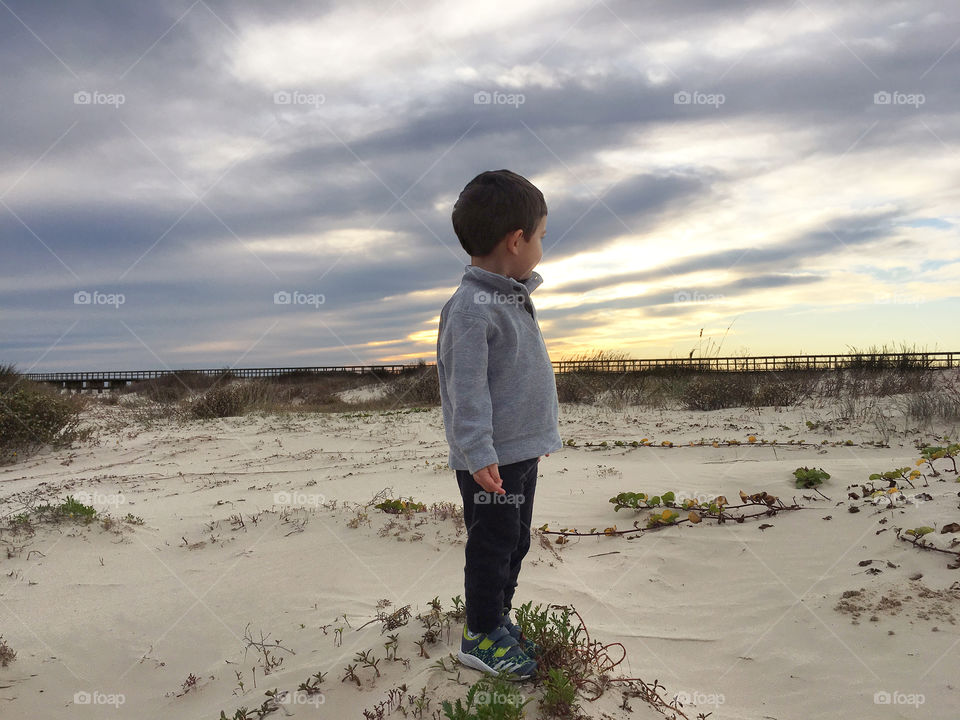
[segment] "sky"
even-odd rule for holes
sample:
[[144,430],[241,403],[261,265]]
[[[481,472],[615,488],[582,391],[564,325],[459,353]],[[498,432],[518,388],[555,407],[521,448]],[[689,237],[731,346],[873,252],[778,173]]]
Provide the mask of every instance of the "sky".
[[403,0],[337,2],[0,0],[0,364],[14,363],[21,372],[327,365],[435,361],[438,315],[471,261],[453,231],[450,214],[463,185],[483,170],[511,169],[540,187],[549,207],[540,285],[532,295],[549,353],[555,361],[601,350],[637,358],[832,353],[875,348],[960,351],[960,95],[960,5],[934,0],[762,1],[517,0],[473,4]]

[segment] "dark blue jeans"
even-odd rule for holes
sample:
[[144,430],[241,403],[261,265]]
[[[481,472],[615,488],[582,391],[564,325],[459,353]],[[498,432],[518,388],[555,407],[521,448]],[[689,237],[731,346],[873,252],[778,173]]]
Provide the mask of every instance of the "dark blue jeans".
[[498,495],[484,491],[467,470],[457,470],[456,474],[463,502],[464,520],[468,535],[465,550],[465,605],[468,629],[472,632],[489,633],[497,627],[504,609],[510,609],[523,559],[530,547],[531,521],[537,477],[539,457],[497,467],[505,495]]

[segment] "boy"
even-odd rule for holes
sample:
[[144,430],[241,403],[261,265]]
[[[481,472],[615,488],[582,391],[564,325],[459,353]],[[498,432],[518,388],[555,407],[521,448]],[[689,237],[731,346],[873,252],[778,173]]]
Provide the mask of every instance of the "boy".
[[437,366],[445,431],[449,447],[449,466],[455,470],[463,501],[464,519],[468,534],[465,552],[465,606],[467,615],[458,656],[463,664],[494,675],[502,671],[517,680],[533,676],[537,649],[508,617],[522,560],[529,549],[531,520],[539,458],[561,448],[555,375],[542,336],[530,295],[543,281],[533,269],[541,261],[547,209],[542,193],[526,179],[507,170],[483,172],[467,184],[453,207],[453,228],[473,264],[466,266],[460,286],[441,311],[437,347]]

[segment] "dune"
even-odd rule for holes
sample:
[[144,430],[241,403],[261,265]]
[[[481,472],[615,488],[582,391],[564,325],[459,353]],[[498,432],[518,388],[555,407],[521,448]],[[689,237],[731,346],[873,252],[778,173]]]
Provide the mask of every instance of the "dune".
[[[91,409],[89,421],[102,427],[98,444],[44,454],[0,470],[0,513],[6,520],[45,500],[58,503],[70,495],[115,518],[114,524],[37,523],[33,534],[5,531],[0,632],[17,657],[0,670],[0,718],[233,718],[239,708],[260,708],[273,688],[280,693],[272,717],[362,718],[379,705],[382,717],[401,717],[395,706],[423,693],[424,718],[440,717],[441,700],[461,698],[480,674],[454,663],[461,625],[448,622],[434,642],[418,646],[435,597],[446,613],[463,590],[463,525],[452,511],[461,501],[447,457],[440,410],[246,417],[159,424],[144,430],[118,420],[125,404]],[[541,461],[534,515],[537,526],[514,603],[572,605],[598,643],[621,643],[626,655],[610,677],[641,678],[688,718],[956,718],[960,700],[956,670],[960,632],[960,577],[951,554],[923,550],[897,536],[897,528],[935,527],[925,539],[940,548],[956,548],[942,526],[959,521],[958,484],[947,458],[903,490],[904,503],[877,505],[861,491],[870,474],[916,464],[919,442],[938,443],[956,428],[916,429],[897,414],[896,398],[887,398],[889,423],[847,420],[828,402],[781,409],[732,409],[703,412],[561,405],[561,435],[572,443]],[[557,531],[644,527],[649,511],[615,510],[609,499],[624,490],[699,499],[767,492],[800,509],[720,524],[711,520],[627,534],[559,537]],[[664,714],[614,681],[595,702],[580,702],[591,718],[663,718]],[[418,500],[428,508],[405,517],[372,508],[372,501],[388,497]],[[822,467],[832,476],[816,489],[796,489],[792,472],[799,466]],[[530,718],[542,717],[531,682],[516,685]],[[408,622],[387,632],[383,618],[408,607]]]

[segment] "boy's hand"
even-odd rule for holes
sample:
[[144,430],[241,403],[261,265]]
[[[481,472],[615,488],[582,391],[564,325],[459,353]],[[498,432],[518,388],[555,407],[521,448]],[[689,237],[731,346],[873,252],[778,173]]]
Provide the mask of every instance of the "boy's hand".
[[497,494],[505,494],[505,490],[502,487],[502,481],[499,475],[498,469],[498,465],[495,463],[478,470],[474,475],[474,479],[485,491]]
[[542,457],[548,457],[549,455],[549,453],[546,453],[545,456],[540,456],[538,460],[538,462],[544,458]]

